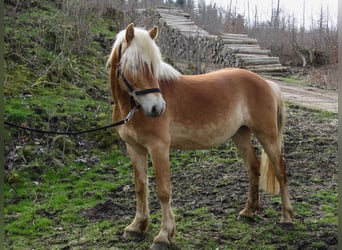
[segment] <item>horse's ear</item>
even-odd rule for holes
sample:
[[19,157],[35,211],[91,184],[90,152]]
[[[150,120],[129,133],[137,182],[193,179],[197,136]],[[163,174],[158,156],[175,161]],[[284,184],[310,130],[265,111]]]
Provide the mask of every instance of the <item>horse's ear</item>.
[[134,36],[134,24],[132,23],[128,25],[126,29],[126,42],[129,43],[133,40]]
[[157,38],[158,34],[158,27],[156,26],[154,26],[149,32],[150,37],[154,40]]

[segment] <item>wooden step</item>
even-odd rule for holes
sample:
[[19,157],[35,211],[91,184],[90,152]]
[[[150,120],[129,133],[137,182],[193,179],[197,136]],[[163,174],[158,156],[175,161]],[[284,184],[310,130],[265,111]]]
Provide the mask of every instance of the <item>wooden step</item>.
[[221,39],[224,44],[257,44],[257,40],[255,39],[250,38],[242,40],[242,39],[225,38],[223,38]]
[[250,47],[242,46],[244,47],[239,46],[241,47],[228,47],[225,49],[231,50],[232,53],[249,54],[257,54],[268,55],[272,52],[270,50]]
[[287,69],[287,67],[285,67],[280,64],[270,64],[268,65],[262,65],[250,66],[244,67],[247,69],[256,72],[267,72],[282,71],[286,71]]
[[271,57],[259,56],[261,57],[256,57],[250,58],[246,57],[238,58],[239,62],[239,65],[243,66],[258,65],[276,64],[276,65],[280,64],[279,59],[278,57]]

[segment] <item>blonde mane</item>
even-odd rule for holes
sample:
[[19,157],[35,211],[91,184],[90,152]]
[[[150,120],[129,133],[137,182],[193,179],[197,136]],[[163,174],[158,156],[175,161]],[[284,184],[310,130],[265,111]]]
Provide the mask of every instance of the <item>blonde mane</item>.
[[[147,66],[157,80],[170,80],[175,79],[179,77],[180,73],[170,65],[164,62],[163,62],[160,50],[159,49],[154,40],[152,40],[148,32],[148,31],[138,28],[134,28],[134,37],[127,49],[123,52],[121,60],[122,70],[130,70],[133,76],[137,74],[144,66]],[[108,65],[111,60],[115,50],[125,41],[126,30],[122,30],[122,31],[118,33],[115,41],[110,55],[107,64]]]

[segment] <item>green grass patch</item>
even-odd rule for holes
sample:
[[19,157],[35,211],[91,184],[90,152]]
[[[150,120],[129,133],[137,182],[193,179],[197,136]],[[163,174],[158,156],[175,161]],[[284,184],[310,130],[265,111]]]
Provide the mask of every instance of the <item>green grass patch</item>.
[[273,79],[281,81],[292,84],[303,85],[307,85],[306,81],[303,79],[299,77],[294,76],[290,77],[284,77],[278,76],[280,77],[273,77]]

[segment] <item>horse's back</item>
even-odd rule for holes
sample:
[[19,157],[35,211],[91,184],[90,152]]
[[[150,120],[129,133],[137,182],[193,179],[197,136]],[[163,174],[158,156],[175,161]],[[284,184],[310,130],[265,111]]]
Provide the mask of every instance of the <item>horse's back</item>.
[[[269,88],[267,81],[255,73],[248,70],[237,68],[227,68],[203,74],[195,75],[183,75],[179,78],[179,82],[183,85],[188,85],[195,86],[201,89],[210,88],[235,88],[242,89],[246,87],[251,90],[255,90],[260,88],[264,89],[264,87]],[[195,85],[200,84],[197,86]]]
[[222,109],[231,110],[238,108],[241,104],[245,107],[253,107],[257,106],[262,109],[263,106],[269,106],[269,102],[273,102],[280,91],[275,83],[271,84],[258,75],[250,71],[237,68],[228,68],[199,75],[182,75],[170,85],[168,85],[166,92],[172,92],[171,97],[165,92],[165,96],[171,104],[173,100],[177,100],[176,106],[185,104],[191,108],[200,107],[204,106],[208,110],[216,111]]

